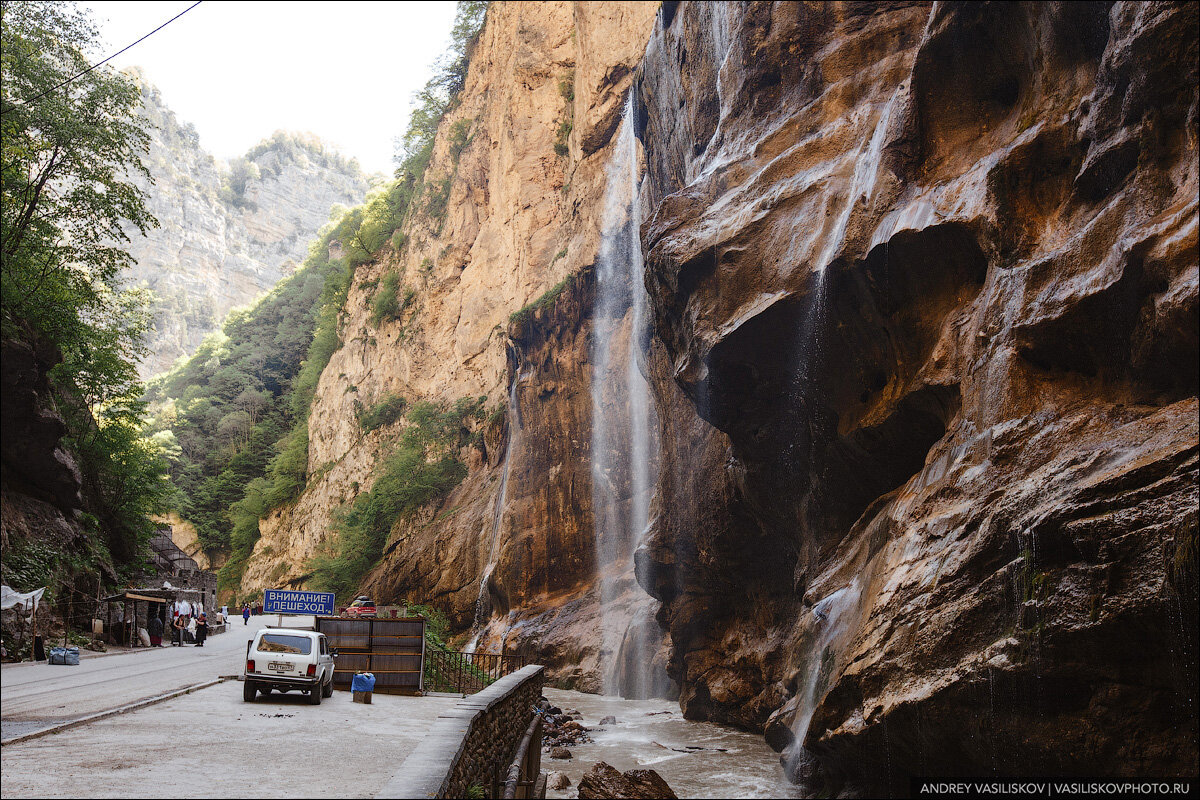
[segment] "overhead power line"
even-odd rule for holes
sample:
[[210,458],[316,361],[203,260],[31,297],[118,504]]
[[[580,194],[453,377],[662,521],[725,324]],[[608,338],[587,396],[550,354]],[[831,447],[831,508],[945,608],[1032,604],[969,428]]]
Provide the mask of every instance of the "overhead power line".
[[28,100],[18,102],[9,108],[28,105],[80,78],[118,56],[150,37],[201,4],[202,0],[197,1],[172,18],[124,48],[51,88]]

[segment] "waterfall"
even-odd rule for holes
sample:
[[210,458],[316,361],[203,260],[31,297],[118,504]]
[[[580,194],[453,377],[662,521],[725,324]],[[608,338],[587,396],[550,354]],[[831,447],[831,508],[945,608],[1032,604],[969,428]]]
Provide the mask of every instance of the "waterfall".
[[815,627],[813,635],[814,640],[804,667],[804,681],[796,687],[800,701],[792,722],[793,742],[786,756],[788,773],[794,774],[805,753],[803,742],[817,707],[823,697],[836,670],[843,666],[837,663],[837,650],[844,642],[846,635],[853,632],[855,620],[852,612],[857,608],[861,594],[860,579],[856,577],[850,584],[833,592],[815,604],[812,609]]
[[597,259],[596,296],[593,323],[591,394],[592,404],[591,472],[593,481],[594,533],[601,613],[600,664],[604,693],[646,697],[655,683],[649,663],[656,648],[657,629],[652,620],[654,602],[636,583],[633,576],[633,555],[648,526],[650,499],[656,472],[656,417],[647,383],[638,362],[645,354],[649,320],[640,237],[639,174],[632,91],[628,98],[607,178],[600,251]]
[[[807,299],[797,332],[795,386],[798,397],[803,398],[815,390],[816,375],[823,355],[825,320],[828,287],[827,270],[845,241],[848,227],[855,209],[871,202],[874,196],[884,148],[894,108],[903,95],[898,89],[882,107],[869,139],[864,140],[853,162],[854,167],[845,201],[820,253],[811,264],[815,281]],[[833,592],[815,604],[812,610],[815,628],[808,641],[803,681],[796,687],[799,701],[792,725],[793,743],[786,755],[787,771],[794,776],[803,772],[802,763],[807,755],[803,743],[816,710],[837,670],[845,666],[837,663],[838,649],[844,645],[847,636],[853,633],[862,592],[861,580],[857,577],[846,586]],[[818,470],[810,444],[808,452],[796,454],[797,459],[807,458],[810,470]]]
[[[490,535],[489,558],[481,577],[477,598],[474,625],[482,631],[482,626],[486,625],[493,608],[488,589],[488,584],[497,565],[499,552],[499,537],[504,517],[512,459],[518,448],[522,424],[519,406],[518,390],[521,382],[528,375],[519,372],[514,376],[509,393],[509,403],[507,411],[507,440],[501,475],[501,479],[491,525]],[[466,650],[473,653],[481,633],[476,633]]]

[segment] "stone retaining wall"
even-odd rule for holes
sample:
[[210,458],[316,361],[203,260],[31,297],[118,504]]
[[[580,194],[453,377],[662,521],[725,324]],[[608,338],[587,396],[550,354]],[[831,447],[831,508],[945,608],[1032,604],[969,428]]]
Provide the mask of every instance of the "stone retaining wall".
[[469,785],[478,784],[490,790],[493,781],[501,785],[522,738],[533,716],[533,711],[544,686],[544,666],[531,665],[500,679],[482,691],[458,702],[454,708],[440,715],[421,743],[408,755],[398,771],[376,797],[383,798],[465,798]]

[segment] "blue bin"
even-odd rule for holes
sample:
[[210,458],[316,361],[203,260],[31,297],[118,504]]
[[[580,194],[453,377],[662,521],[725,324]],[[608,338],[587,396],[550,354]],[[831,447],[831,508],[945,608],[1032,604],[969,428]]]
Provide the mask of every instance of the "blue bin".
[[352,692],[373,692],[376,680],[372,673],[359,673],[352,678],[351,689]]

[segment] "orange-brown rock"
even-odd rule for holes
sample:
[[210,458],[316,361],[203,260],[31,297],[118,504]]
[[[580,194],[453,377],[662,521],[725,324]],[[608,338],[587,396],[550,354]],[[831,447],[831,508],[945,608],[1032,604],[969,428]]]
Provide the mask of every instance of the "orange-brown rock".
[[[246,592],[277,585],[303,585],[309,577],[305,564],[328,543],[336,510],[373,486],[375,467],[388,452],[395,425],[364,436],[353,413],[355,400],[369,405],[389,391],[415,401],[486,397],[488,410],[502,410],[481,427],[482,444],[462,454],[470,473],[445,502],[395,526],[382,559],[362,588],[380,601],[429,602],[446,612],[457,632],[473,625],[488,564],[497,562],[483,593],[484,617],[495,614],[481,649],[496,649],[504,642],[536,651],[563,683],[598,688],[590,477],[588,457],[590,418],[588,344],[593,262],[599,245],[600,217],[612,136],[656,15],[654,4],[581,2],[492,4],[457,106],[442,123],[426,181],[451,180],[444,220],[415,215],[406,229],[408,246],[358,270],[345,309],[339,349],[323,373],[310,417],[310,485],[296,503],[265,518],[241,588]],[[374,282],[394,270],[414,297],[403,319],[374,326],[369,320]],[[465,122],[471,140],[457,156],[449,147],[450,131]],[[571,275],[564,289],[513,322],[509,318]],[[513,446],[516,415],[508,410],[509,380],[515,380],[520,434]],[[562,156],[554,148],[562,122],[574,122]],[[497,509],[508,457],[507,503]]]
[[766,729],[770,742],[789,751],[798,777],[845,790],[906,790],[911,774],[1189,774],[1196,769],[1197,291],[1197,5],[1164,3],[982,4],[700,4],[667,4],[636,79],[649,183],[643,238],[659,343],[652,359],[664,444],[652,535],[637,559],[640,582],[661,599],[674,650],[670,664],[686,715]]

